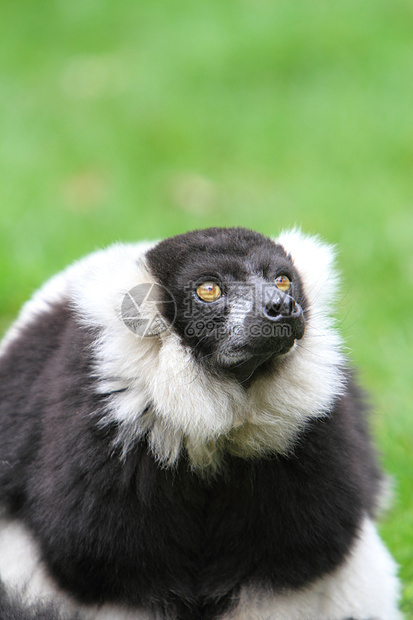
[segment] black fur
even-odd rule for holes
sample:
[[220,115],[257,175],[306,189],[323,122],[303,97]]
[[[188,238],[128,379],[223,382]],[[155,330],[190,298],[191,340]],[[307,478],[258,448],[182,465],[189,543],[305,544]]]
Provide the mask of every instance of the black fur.
[[84,602],[97,603],[108,601],[147,606],[166,618],[185,620],[217,618],[222,611],[235,603],[241,585],[248,582],[277,589],[305,585],[341,563],[355,538],[364,511],[373,512],[379,476],[360,412],[363,406],[350,378],[347,396],[338,401],[331,416],[311,423],[291,457],[275,457],[253,461],[229,458],[225,474],[207,482],[190,471],[184,458],[175,470],[161,469],[149,454],[144,442],[136,446],[123,465],[111,448],[109,431],[99,431],[92,413],[99,417],[105,410],[105,399],[93,395],[90,368],[90,344],[95,336],[78,325],[66,306],[56,306],[29,326],[0,363],[1,406],[1,500],[13,515],[23,519],[39,542],[48,567],[60,585]]

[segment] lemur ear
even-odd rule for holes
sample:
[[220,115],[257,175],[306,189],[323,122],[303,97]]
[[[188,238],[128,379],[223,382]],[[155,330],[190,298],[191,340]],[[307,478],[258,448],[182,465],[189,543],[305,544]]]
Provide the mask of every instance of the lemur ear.
[[305,235],[298,229],[293,229],[289,231],[283,231],[274,241],[282,246],[290,256],[302,279],[305,294],[311,307],[317,306],[317,311],[325,313],[329,312],[338,292],[339,281],[335,266],[335,258],[336,254],[334,246],[325,243],[316,236]]

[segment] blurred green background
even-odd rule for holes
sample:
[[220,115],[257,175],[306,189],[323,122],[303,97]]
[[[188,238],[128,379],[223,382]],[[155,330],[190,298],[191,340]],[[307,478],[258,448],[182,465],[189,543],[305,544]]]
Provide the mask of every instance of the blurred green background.
[[0,0],[0,332],[4,332],[25,299],[47,277],[82,255],[117,240],[154,239],[209,225],[243,225],[271,235],[295,224],[339,246],[338,264],[344,275],[338,310],[341,329],[374,406],[373,424],[386,468],[395,478],[393,507],[384,519],[380,530],[402,569],[405,618],[413,618],[413,386],[412,378],[413,226],[413,4],[406,0],[345,0],[329,3],[324,0],[213,0],[197,2],[186,0],[55,0]]

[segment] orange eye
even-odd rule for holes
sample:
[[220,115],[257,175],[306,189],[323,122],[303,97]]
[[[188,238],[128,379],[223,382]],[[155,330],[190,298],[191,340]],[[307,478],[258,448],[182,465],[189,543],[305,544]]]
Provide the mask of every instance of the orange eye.
[[212,282],[205,282],[197,287],[196,292],[197,296],[203,301],[207,302],[211,302],[215,301],[220,298],[222,293],[220,287],[216,283]]
[[288,277],[284,275],[280,275],[282,276],[278,276],[275,280],[275,284],[278,289],[285,292],[289,290],[291,286],[291,283]]

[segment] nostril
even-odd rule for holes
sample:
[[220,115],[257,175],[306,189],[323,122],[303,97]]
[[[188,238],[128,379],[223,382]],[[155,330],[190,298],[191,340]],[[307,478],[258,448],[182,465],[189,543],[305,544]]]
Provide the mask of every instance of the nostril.
[[283,305],[281,300],[273,301],[271,303],[267,303],[264,310],[265,315],[269,318],[274,318],[279,317],[281,313],[282,315]]
[[280,317],[285,317],[296,316],[299,308],[294,299],[290,297],[279,297],[266,302],[264,309],[264,313],[266,317],[273,320]]

